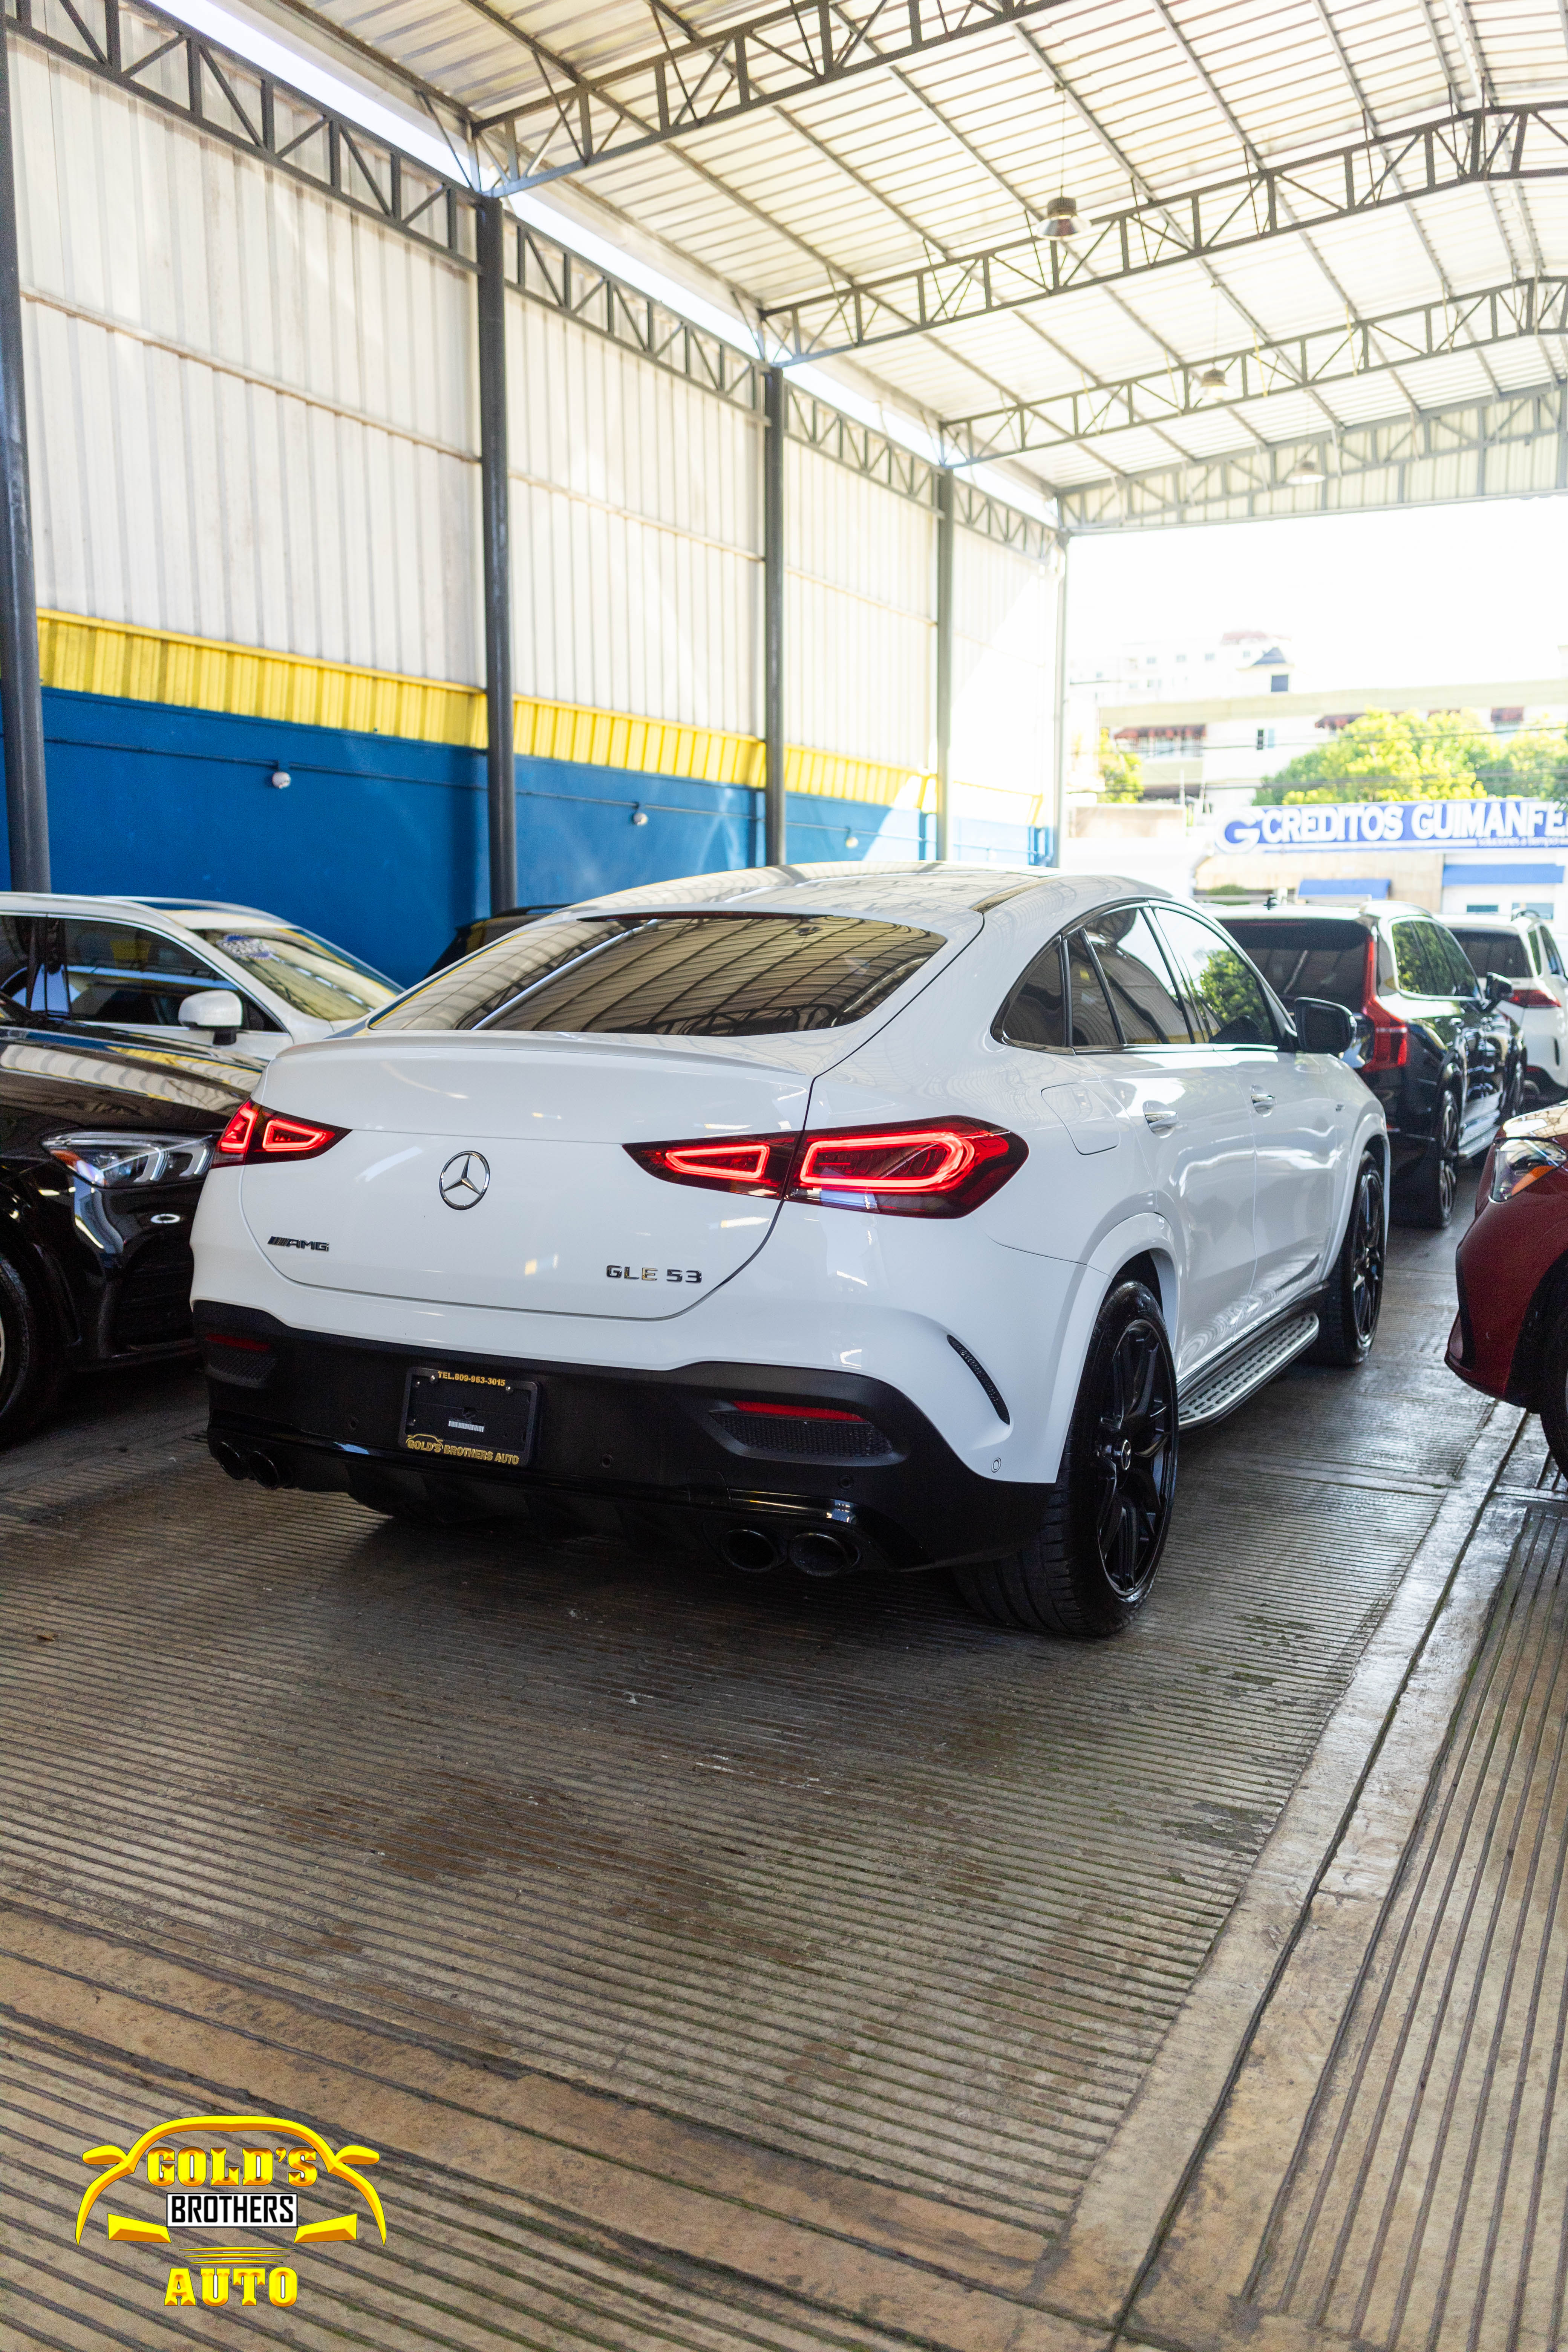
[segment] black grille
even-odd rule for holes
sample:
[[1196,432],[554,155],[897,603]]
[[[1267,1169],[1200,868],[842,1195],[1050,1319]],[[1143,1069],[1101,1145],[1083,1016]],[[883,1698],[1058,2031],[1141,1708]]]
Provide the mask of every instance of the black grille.
[[189,1255],[184,1253],[173,1264],[133,1265],[121,1282],[113,1317],[113,1346],[118,1350],[179,1341],[191,1336],[190,1291],[192,1270]]
[[780,1458],[842,1461],[881,1459],[890,1456],[896,1450],[879,1430],[865,1420],[815,1419],[805,1415],[760,1414],[719,1406],[711,1416],[723,1433],[752,1453]]

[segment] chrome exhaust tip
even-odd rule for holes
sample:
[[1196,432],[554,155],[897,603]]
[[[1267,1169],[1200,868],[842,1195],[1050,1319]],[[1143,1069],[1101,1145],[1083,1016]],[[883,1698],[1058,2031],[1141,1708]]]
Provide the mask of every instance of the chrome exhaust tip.
[[744,1573],[758,1574],[766,1572],[778,1565],[781,1556],[778,1543],[766,1530],[752,1527],[738,1527],[729,1530],[721,1540],[720,1549],[729,1565]]
[[209,1452],[216,1463],[232,1480],[244,1481],[248,1474],[245,1460],[239,1450],[227,1439],[220,1437],[208,1437]]
[[858,1546],[848,1537],[825,1528],[795,1536],[789,1543],[788,1553],[791,1563],[807,1576],[830,1577],[852,1569],[859,1562]]

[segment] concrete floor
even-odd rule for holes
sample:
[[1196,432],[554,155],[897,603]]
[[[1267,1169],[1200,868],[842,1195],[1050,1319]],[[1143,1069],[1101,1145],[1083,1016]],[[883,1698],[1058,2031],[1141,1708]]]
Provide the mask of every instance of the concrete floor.
[[[607,1542],[521,1549],[510,1534],[390,1527],[343,1501],[234,1487],[205,1456],[199,1385],[184,1370],[83,1391],[51,1433],[0,1459],[7,1678],[0,1990],[14,2021],[0,2072],[16,2194],[0,2342],[139,2346],[253,2326],[290,2344],[967,2347],[1466,2342],[1549,2345],[1565,2200],[1554,2126],[1560,1975],[1540,1906],[1559,1885],[1556,1683],[1530,1665],[1556,1635],[1558,1503],[1534,1436],[1445,1372],[1453,1237],[1399,1234],[1378,1351],[1358,1375],[1299,1369],[1186,1450],[1177,1528],[1151,1611],[1126,1640],[1089,1649],[1010,1636],[971,1621],[941,1580],[731,1580],[694,1560],[655,1564]],[[378,2149],[389,2240],[302,2251],[292,2309],[166,2310],[167,2249],[70,2236],[85,2149],[181,2113],[289,2116]],[[1415,2045],[1388,2021],[1419,2010],[1438,2047],[1473,1989],[1489,2021],[1457,2057],[1441,2147],[1403,2131]],[[1491,1887],[1509,1840],[1470,1832],[1500,1807],[1535,1840],[1530,1881]],[[1441,1890],[1485,1880],[1490,1941],[1456,1937]],[[1513,1986],[1533,1998],[1528,2053],[1509,2074]],[[1434,2265],[1468,2282],[1441,2305],[1400,2282]],[[1501,2198],[1466,2191],[1494,2143],[1509,2151]],[[1469,2235],[1497,2208],[1483,2287]]]

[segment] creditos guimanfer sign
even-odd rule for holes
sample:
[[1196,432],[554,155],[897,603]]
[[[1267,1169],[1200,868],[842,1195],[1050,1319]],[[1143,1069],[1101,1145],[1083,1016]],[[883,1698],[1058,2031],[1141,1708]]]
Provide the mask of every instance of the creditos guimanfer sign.
[[1361,803],[1324,803],[1257,808],[1224,823],[1218,845],[1231,852],[1279,851],[1296,852],[1366,847],[1429,850],[1452,846],[1514,848],[1523,845],[1568,845],[1568,803],[1490,796],[1481,799]]

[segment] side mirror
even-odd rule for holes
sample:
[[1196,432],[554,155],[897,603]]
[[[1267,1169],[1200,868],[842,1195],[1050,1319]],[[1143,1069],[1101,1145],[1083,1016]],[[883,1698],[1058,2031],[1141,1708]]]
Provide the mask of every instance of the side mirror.
[[195,992],[182,1001],[178,1010],[181,1025],[193,1029],[212,1032],[215,1044],[228,1045],[234,1043],[244,1022],[244,1008],[237,992],[225,989],[212,989]]
[[1489,1005],[1494,1007],[1512,996],[1514,982],[1500,973],[1489,972],[1485,975],[1482,984],[1482,992]]
[[1345,1007],[1331,1001],[1298,996],[1291,1009],[1300,1051],[1340,1056],[1350,1047],[1356,1031],[1353,1017]]

